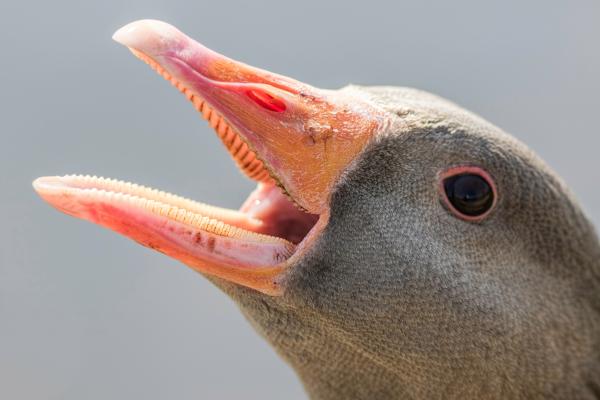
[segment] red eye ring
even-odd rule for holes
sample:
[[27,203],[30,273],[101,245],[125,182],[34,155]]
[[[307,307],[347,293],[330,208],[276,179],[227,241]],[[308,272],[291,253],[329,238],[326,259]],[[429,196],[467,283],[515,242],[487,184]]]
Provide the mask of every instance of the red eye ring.
[[479,222],[486,218],[495,207],[498,199],[498,193],[494,180],[491,175],[482,168],[477,166],[462,165],[447,169],[439,174],[439,189],[443,204],[454,216],[465,221],[472,222]]

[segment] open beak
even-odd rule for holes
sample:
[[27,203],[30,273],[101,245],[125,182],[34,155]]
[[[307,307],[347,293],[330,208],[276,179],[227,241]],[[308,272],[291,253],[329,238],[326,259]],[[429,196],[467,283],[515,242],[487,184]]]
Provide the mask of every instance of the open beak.
[[138,185],[108,179],[77,175],[39,178],[34,183],[35,189],[46,201],[63,212],[102,225],[181,261],[195,270],[246,286],[271,295],[283,293],[287,270],[311,245],[328,222],[330,196],[338,179],[383,124],[384,114],[366,99],[340,92],[317,89],[303,83],[231,60],[197,43],[172,26],[159,21],[143,20],[126,25],[112,36],[168,80],[182,92],[215,130],[243,173],[259,185],[238,211],[210,206]]

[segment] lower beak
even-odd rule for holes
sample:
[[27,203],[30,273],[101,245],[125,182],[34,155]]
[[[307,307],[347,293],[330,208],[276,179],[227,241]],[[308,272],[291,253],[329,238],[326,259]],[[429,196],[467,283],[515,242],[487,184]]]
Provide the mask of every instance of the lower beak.
[[273,295],[282,294],[286,272],[312,243],[328,221],[330,196],[342,173],[364,148],[383,123],[384,114],[366,99],[341,92],[323,90],[231,60],[197,43],[170,25],[157,21],[144,20],[132,23],[118,30],[113,38],[151,66],[183,92],[216,131],[242,171],[260,185],[239,211],[221,209],[128,183],[98,178],[75,176],[39,178],[33,185],[46,201],[66,213],[107,227],[170,256],[203,273],[215,276]]

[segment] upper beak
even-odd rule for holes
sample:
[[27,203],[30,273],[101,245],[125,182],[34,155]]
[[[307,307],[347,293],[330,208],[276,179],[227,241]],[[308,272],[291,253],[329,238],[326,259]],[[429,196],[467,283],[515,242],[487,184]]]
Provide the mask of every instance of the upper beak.
[[[38,178],[33,186],[45,200],[63,212],[102,225],[181,261],[195,270],[273,295],[281,294],[286,270],[301,255],[327,223],[329,216],[329,198],[340,176],[379,129],[384,120],[384,113],[366,99],[341,92],[317,89],[303,83],[231,60],[197,43],[170,25],[157,21],[145,20],[129,24],[116,32],[114,38],[151,66],[183,92],[214,128],[242,170],[251,178],[261,183],[239,211],[213,207],[133,184],[93,177],[71,176]],[[281,187],[293,202],[281,193],[275,184]],[[309,212],[298,211],[292,203]]]
[[333,187],[343,171],[362,149],[381,124],[383,118],[382,113],[366,100],[335,91],[322,90],[286,77],[275,74],[234,61],[207,48],[187,36],[169,24],[152,20],[142,20],[127,25],[117,31],[112,38],[130,49],[138,56],[157,68],[188,91],[187,95],[203,99],[239,133],[258,159],[263,161],[270,176],[276,180],[301,207],[315,215],[325,211]]

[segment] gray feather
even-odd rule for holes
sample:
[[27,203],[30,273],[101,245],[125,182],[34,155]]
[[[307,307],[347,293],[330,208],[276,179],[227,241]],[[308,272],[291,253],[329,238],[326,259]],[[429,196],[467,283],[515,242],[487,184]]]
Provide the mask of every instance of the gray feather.
[[[352,86],[342,89],[367,95],[394,116],[390,125],[371,142],[341,180],[331,201],[331,221],[313,249],[293,268],[284,297],[274,298],[221,281],[214,281],[235,299],[248,319],[297,372],[312,399],[592,399],[600,396],[600,247],[596,233],[567,187],[546,164],[525,146],[486,121],[437,96],[410,89],[385,87],[365,88]],[[468,223],[452,216],[441,204],[437,183],[438,173],[451,165],[477,164],[493,175],[499,191],[498,205],[482,223]]]

